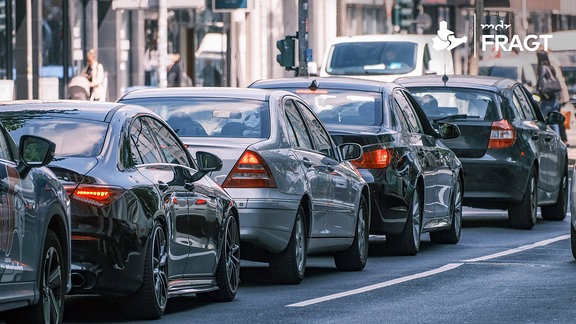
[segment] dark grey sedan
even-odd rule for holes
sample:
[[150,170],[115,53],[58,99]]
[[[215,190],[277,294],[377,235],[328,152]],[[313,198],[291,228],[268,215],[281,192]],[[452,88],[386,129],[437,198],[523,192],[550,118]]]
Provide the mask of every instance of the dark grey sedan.
[[446,80],[436,75],[414,78],[402,78],[395,81],[406,86],[416,98],[420,100],[427,115],[434,123],[449,121],[458,125],[462,134],[459,138],[443,140],[444,144],[452,149],[464,164],[464,204],[473,207],[503,209],[508,210],[509,224],[515,228],[530,229],[536,224],[538,206],[541,206],[541,217],[546,220],[563,220],[567,213],[568,179],[568,159],[566,147],[549,125],[564,122],[564,117],[558,112],[552,112],[544,117],[531,94],[519,81],[501,78],[480,76],[451,76]]

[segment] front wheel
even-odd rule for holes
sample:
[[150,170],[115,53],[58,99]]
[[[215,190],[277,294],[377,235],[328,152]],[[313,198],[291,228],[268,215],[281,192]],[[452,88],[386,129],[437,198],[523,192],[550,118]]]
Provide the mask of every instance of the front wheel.
[[288,245],[285,250],[278,254],[271,256],[269,265],[271,274],[275,281],[286,284],[299,284],[303,279],[305,274],[306,264],[306,256],[307,250],[306,243],[306,229],[304,219],[305,213],[303,207],[299,205],[293,229]]
[[369,242],[369,219],[367,202],[365,197],[361,195],[361,197],[358,209],[358,214],[355,235],[352,245],[347,249],[343,251],[339,251],[334,254],[334,260],[337,269],[343,271],[361,271],[365,266],[368,258]]
[[134,307],[134,315],[143,319],[159,319],[163,314],[167,305],[168,293],[168,268],[167,264],[168,250],[166,234],[162,226],[159,222],[155,222],[152,230],[152,234],[148,243],[143,275],[143,281],[140,290],[136,293]]
[[541,215],[543,219],[548,220],[557,221],[561,221],[565,219],[567,212],[568,204],[567,206],[568,196],[569,184],[568,175],[568,171],[565,167],[562,179],[559,187],[559,191],[558,195],[557,200],[554,204],[541,207]]
[[452,220],[450,228],[443,230],[438,231],[430,232],[430,237],[431,241],[435,243],[450,244],[454,244],[458,243],[460,238],[462,225],[462,183],[459,177],[455,184],[452,193],[451,218]]
[[533,168],[530,175],[522,201],[520,203],[510,206],[508,213],[509,222],[512,227],[519,229],[532,229],[536,223],[538,202],[537,191],[537,179],[536,170]]
[[413,194],[410,208],[407,217],[406,223],[402,233],[398,235],[391,235],[387,236],[391,247],[394,252],[399,255],[416,255],[419,250],[421,239],[421,215],[420,200],[417,188]]

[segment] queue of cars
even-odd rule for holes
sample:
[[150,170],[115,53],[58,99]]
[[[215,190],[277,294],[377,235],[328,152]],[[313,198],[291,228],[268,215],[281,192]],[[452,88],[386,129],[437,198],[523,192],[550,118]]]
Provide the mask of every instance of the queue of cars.
[[[422,233],[429,233],[431,242],[453,244],[460,242],[463,206],[508,209],[510,226],[529,230],[535,225],[538,206],[545,220],[564,220],[568,208],[569,176],[566,146],[548,125],[565,121],[559,112],[543,116],[528,90],[518,81],[489,77],[403,77],[392,83],[348,77],[312,77],[255,81],[249,88],[182,88],[142,89],[129,92],[111,104],[72,100],[7,102],[0,104],[0,123],[5,126],[0,137],[2,196],[0,236],[0,290],[15,292],[0,296],[0,311],[7,311],[7,322],[62,322],[65,294],[129,295],[134,318],[155,319],[162,316],[170,297],[188,294],[215,301],[232,301],[239,288],[241,259],[268,263],[272,277],[279,283],[298,284],[304,279],[308,254],[332,253],[337,270],[361,271],[368,261],[369,234],[383,234],[395,253],[412,256],[419,251]],[[576,251],[576,222],[572,216],[572,249]]]

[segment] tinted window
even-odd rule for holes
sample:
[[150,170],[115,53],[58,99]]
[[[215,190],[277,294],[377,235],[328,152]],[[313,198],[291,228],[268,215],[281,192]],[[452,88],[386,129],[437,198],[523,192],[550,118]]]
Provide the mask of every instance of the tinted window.
[[153,133],[159,135],[155,138],[157,138],[162,152],[169,163],[184,165],[190,167],[191,167],[189,159],[187,154],[185,150],[178,141],[166,127],[159,122],[151,118],[146,118],[151,128]]
[[410,104],[400,91],[395,91],[394,97],[399,107],[407,122],[411,132],[418,133],[424,133],[421,126],[417,115]]
[[309,149],[313,150],[313,145],[307,130],[304,122],[292,100],[286,100],[284,104],[285,111],[287,120],[293,134],[296,140],[295,146]]
[[145,164],[164,163],[163,157],[160,151],[157,147],[154,139],[155,137],[151,130],[147,126],[139,117],[132,122],[130,129],[130,135],[131,145],[130,147],[133,161],[137,165]]
[[320,152],[331,157],[336,158],[332,148],[332,145],[329,134],[325,131],[321,124],[320,120],[316,118],[312,112],[306,107],[297,102],[298,107],[299,107],[303,117],[309,128],[312,140],[314,144],[315,149]]
[[537,118],[535,113],[533,110],[529,100],[526,98],[524,93],[518,86],[514,88],[513,92],[513,96],[514,104],[518,106],[522,113],[523,119],[528,120],[536,120]]
[[[39,111],[35,112],[24,112],[6,113],[2,115],[2,123],[6,125],[17,144],[23,134],[32,134],[47,138],[56,144],[55,156],[62,157],[93,157],[98,155],[102,149],[107,129],[108,124],[100,122],[65,118],[46,118],[44,112]],[[74,139],[81,139],[80,141]]]
[[207,137],[214,136],[231,137],[268,138],[270,133],[270,120],[268,103],[264,101],[243,99],[211,98],[198,98],[187,97],[183,98],[161,98],[127,99],[122,102],[144,106],[156,112],[174,129],[178,136],[185,137]]
[[417,43],[407,42],[356,42],[352,43],[342,43],[333,45],[326,69],[329,74],[338,75],[355,75],[378,74],[400,74],[407,73],[415,69],[416,65],[417,47]]
[[1,159],[9,161],[14,161],[14,159],[12,155],[9,143],[9,141],[6,137],[7,134],[1,130],[0,135],[0,159]]

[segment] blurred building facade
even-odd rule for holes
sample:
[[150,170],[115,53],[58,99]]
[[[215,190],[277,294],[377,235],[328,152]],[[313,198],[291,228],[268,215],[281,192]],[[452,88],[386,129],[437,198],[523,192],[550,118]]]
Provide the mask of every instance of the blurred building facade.
[[[256,79],[295,75],[293,71],[287,71],[278,64],[276,41],[299,31],[299,5],[307,3],[306,31],[308,35],[308,50],[306,58],[321,63],[323,52],[335,37],[348,35],[403,32],[408,33],[435,33],[439,21],[446,20],[459,37],[471,33],[476,4],[474,0],[244,0],[236,1],[196,0],[0,0],[0,80],[14,80],[15,99],[42,98],[56,95],[53,91],[46,91],[44,80],[57,80],[57,97],[66,99],[66,86],[73,76],[79,74],[85,64],[85,52],[94,47],[107,72],[107,100],[114,100],[130,87],[153,86],[147,78],[150,65],[146,50],[156,45],[161,26],[166,26],[167,54],[180,54],[180,63],[187,77],[185,85],[202,86],[202,72],[207,60],[215,65],[221,75],[221,86],[246,86]],[[503,20],[515,27],[507,32],[522,35],[576,29],[576,0],[483,0],[483,23],[496,23]],[[466,56],[470,49],[466,48],[457,53],[461,73],[466,73]],[[168,7],[166,20],[159,23],[159,6],[163,3]]]

